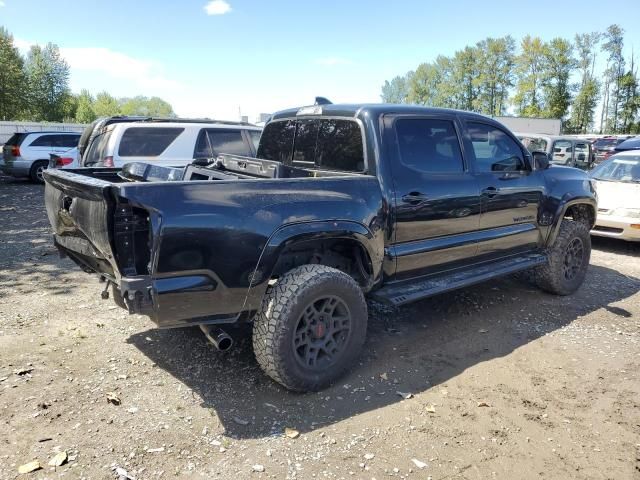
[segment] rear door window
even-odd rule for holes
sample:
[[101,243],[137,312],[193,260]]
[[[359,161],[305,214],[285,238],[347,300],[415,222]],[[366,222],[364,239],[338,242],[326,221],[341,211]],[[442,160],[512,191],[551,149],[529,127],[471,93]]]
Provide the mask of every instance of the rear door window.
[[120,141],[118,152],[119,157],[152,157],[161,155],[184,130],[184,128],[170,127],[165,128],[139,127],[131,127],[126,129]]
[[78,144],[79,139],[79,135],[60,135],[58,139],[58,141],[57,146],[64,147],[73,148],[77,146]]
[[212,151],[213,156],[224,153],[247,156],[251,154],[249,147],[245,142],[241,130],[209,129],[208,128],[207,133]]
[[52,147],[57,144],[57,139],[58,135],[41,135],[31,142],[29,146],[34,147]]
[[223,153],[245,156],[251,156],[252,153],[242,134],[242,130],[224,129],[202,129],[199,134],[194,153],[194,158],[211,158]]
[[396,129],[401,161],[404,165],[414,170],[431,173],[463,173],[464,167],[460,146],[453,122],[448,120],[432,119],[399,119],[396,123]]

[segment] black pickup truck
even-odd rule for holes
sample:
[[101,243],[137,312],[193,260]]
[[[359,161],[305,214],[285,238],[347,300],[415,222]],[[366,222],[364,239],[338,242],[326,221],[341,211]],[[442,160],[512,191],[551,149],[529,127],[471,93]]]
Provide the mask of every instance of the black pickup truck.
[[590,231],[596,215],[596,192],[586,173],[574,168],[551,166],[544,152],[531,153],[501,124],[485,116],[459,111],[400,105],[326,105],[287,110],[274,114],[263,130],[257,159],[230,156],[172,171],[143,164],[131,164],[122,169],[89,169],[46,171],[46,205],[57,248],[88,272],[96,272],[107,284],[102,296],[108,297],[109,284],[116,302],[130,312],[146,314],[160,327],[200,325],[219,349],[229,348],[231,340],[218,325],[253,321],[253,345],[258,362],[269,376],[291,390],[304,391],[322,389],[341,375],[356,359],[365,339],[367,324],[367,296],[396,306],[525,269],[544,291],[562,295],[572,294],[583,282],[590,257]]

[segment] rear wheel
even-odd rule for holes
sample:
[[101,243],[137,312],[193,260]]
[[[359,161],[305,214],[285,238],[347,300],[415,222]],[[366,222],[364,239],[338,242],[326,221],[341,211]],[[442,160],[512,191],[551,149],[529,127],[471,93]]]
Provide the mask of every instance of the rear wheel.
[[320,265],[304,265],[290,271],[280,278],[266,293],[261,309],[254,318],[253,337],[253,347],[258,362],[267,375],[290,390],[299,391],[317,391],[329,385],[343,374],[353,363],[359,354],[366,336],[367,310],[363,294],[359,286],[352,277],[336,269]]
[[48,167],[48,161],[40,160],[33,163],[31,167],[29,175],[32,182],[41,184],[44,183],[44,179],[43,174],[44,170]]
[[591,250],[591,240],[588,226],[584,222],[565,220],[561,224],[559,233],[553,245],[548,251],[549,263],[534,270],[534,278],[537,285],[544,290],[559,295],[568,295],[575,292],[583,283],[589,263]]

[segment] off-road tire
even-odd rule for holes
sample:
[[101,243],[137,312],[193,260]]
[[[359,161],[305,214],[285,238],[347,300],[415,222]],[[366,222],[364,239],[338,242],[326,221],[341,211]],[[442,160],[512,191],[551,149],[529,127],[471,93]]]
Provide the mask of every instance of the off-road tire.
[[[548,263],[533,270],[535,282],[539,288],[550,293],[563,296],[572,294],[580,287],[584,280],[589,263],[591,250],[591,241],[589,227],[583,222],[573,221],[566,219],[562,221],[557,238],[554,243],[547,251]],[[565,274],[565,262],[568,258],[570,246],[580,244],[582,249],[582,254],[580,266],[576,270],[574,275],[569,279]]]
[[[321,265],[304,265],[288,271],[272,286],[268,288],[261,306],[254,319],[253,332],[253,347],[256,359],[266,374],[289,390],[302,392],[320,390],[328,386],[343,374],[357,359],[365,339],[367,326],[367,308],[362,290],[352,277],[336,269]],[[350,327],[348,335],[330,368],[308,368],[300,363],[299,351],[294,347],[294,339],[299,322],[306,311],[319,298],[326,297],[337,298],[348,310],[350,318]]]
[[43,184],[44,180],[38,176],[39,169],[42,167],[47,168],[49,162],[44,160],[38,160],[33,163],[30,169],[29,174],[30,179],[34,183]]

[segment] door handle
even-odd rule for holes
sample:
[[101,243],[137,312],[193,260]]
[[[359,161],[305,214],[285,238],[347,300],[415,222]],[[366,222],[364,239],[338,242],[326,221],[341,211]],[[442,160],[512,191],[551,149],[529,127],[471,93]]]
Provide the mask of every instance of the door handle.
[[486,196],[490,198],[494,197],[494,196],[498,195],[499,191],[499,189],[495,187],[488,187],[484,189],[483,189],[481,193]]
[[419,192],[410,192],[410,193],[403,195],[401,198],[404,203],[408,203],[414,205],[421,203],[429,199],[426,195]]

